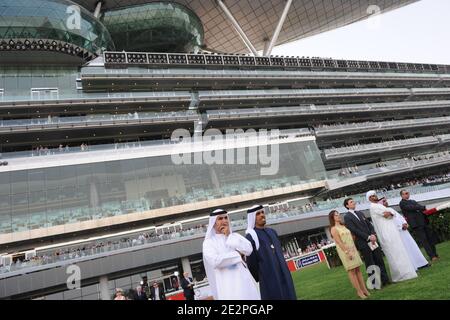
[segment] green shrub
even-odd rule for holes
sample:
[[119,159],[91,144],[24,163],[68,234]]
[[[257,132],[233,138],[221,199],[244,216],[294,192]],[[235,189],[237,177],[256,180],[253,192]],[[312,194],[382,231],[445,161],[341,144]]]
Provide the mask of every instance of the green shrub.
[[334,246],[326,248],[323,250],[329,264],[330,268],[334,268],[342,265],[342,263],[337,252],[336,246]]
[[429,217],[430,225],[432,229],[437,237],[438,242],[444,242],[450,240],[450,210],[446,210],[446,211],[439,212]]

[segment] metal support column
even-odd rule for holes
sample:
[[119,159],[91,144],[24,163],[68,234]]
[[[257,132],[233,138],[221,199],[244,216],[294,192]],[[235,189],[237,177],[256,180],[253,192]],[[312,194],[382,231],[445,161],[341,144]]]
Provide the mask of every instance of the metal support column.
[[192,276],[193,278],[190,262],[188,257],[186,257],[181,259],[183,271],[183,273],[187,272],[191,278]]
[[219,5],[224,12],[226,16],[230,21],[241,38],[250,51],[252,52],[254,56],[259,56],[257,51],[242,29],[239,24],[222,0],[217,0],[218,5]]
[[99,280],[99,284],[100,300],[110,300],[111,298],[109,293],[108,284],[108,280],[107,276],[101,276]]
[[277,41],[282,28],[289,11],[290,7],[292,3],[292,0],[287,0],[285,7],[281,16],[278,23],[271,40],[267,48],[267,50],[264,50],[264,56],[268,56],[271,54],[272,50],[275,45]]
[[99,17],[102,6],[102,1],[98,1],[96,5],[96,7],[94,13],[94,17],[97,18]]

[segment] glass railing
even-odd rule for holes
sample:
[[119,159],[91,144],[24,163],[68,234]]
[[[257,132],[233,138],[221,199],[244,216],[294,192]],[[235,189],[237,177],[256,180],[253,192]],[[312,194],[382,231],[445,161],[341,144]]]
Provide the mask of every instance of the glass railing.
[[441,93],[446,93],[450,91],[450,88],[413,88],[411,89],[414,94],[418,94],[423,93],[425,94],[430,93],[438,93],[443,92]]
[[315,126],[314,128],[317,134],[323,133],[345,131],[352,130],[382,129],[395,128],[408,127],[424,125],[433,125],[446,124],[450,123],[450,117],[441,117],[437,118],[431,118],[413,119],[393,121],[375,122],[370,122],[352,123],[329,125]]
[[123,152],[123,150],[166,146],[178,144],[178,142],[167,139],[165,140],[159,140],[139,141],[110,144],[92,145],[83,145],[75,147],[66,145],[66,146],[61,145],[59,148],[42,148],[38,150],[14,152],[10,152],[1,154],[1,159],[13,159],[35,157],[42,157],[68,154],[81,153],[85,153],[103,151],[112,151],[117,150],[117,152]]
[[442,135],[436,136],[442,141],[450,141],[450,134],[445,134],[447,135]]
[[336,170],[327,171],[327,177],[342,180],[354,177],[375,175],[392,171],[403,170],[409,168],[413,169],[425,165],[432,166],[432,165],[443,162],[450,161],[450,151],[441,151],[443,152],[425,154],[401,159],[391,160],[360,166],[352,166]]
[[438,142],[437,137],[419,137],[421,138],[404,139],[400,140],[396,140],[378,143],[349,146],[338,148],[325,149],[324,152],[326,157],[340,155],[344,155],[358,151],[373,151],[381,149],[386,150],[385,148],[395,149],[398,148],[402,148],[419,144],[437,144]]
[[[14,152],[9,152],[0,154],[0,159],[13,159],[35,157],[51,156],[78,153],[82,153],[104,151],[108,151],[122,153],[124,149],[131,150],[137,150],[145,148],[157,148],[165,146],[173,146],[179,144],[184,144],[188,143],[187,140],[180,141],[169,139],[165,139],[163,140],[155,140],[128,142],[111,144],[89,145],[83,145],[75,147],[69,147],[68,145],[55,148],[41,148],[38,150]],[[274,139],[296,138],[313,135],[307,128],[301,128],[299,129],[295,129],[279,130],[278,135],[275,135],[268,131],[267,136],[261,135],[249,138],[244,132],[243,134],[237,133],[235,135],[235,142],[242,141],[248,143],[250,142],[267,143]],[[207,147],[216,144],[219,149],[223,149],[226,145],[226,142],[204,141],[197,142],[194,138],[192,143],[200,143],[202,146]]]
[[73,93],[69,93],[59,92],[58,94],[28,95],[4,95],[0,102],[2,104],[10,103],[15,104],[23,102],[41,104],[46,101],[51,102],[56,101],[59,103],[64,103],[64,101],[79,100],[88,103],[91,101],[96,103],[96,100],[133,99],[144,98],[164,101],[169,99],[172,100],[190,100],[191,94],[187,91],[159,91],[157,92],[120,92],[114,93],[110,92],[94,93],[89,93],[79,92],[75,94]]
[[[52,252],[45,252],[45,254],[36,256],[29,261],[22,262],[18,261],[10,266],[4,266],[0,267],[0,273],[7,273],[20,270],[30,269],[34,267],[47,265],[49,267],[53,264],[62,262],[73,263],[73,259],[92,258],[98,255],[123,249],[148,245],[154,243],[160,243],[160,245],[167,241],[175,241],[191,237],[196,237],[203,236],[206,231],[206,225],[200,225],[190,229],[158,235],[145,233],[145,231],[138,234],[127,235],[120,239],[112,241],[106,237],[100,240],[93,242],[80,244],[76,249],[72,244],[70,250],[63,248],[59,248]],[[320,213],[323,211],[341,208],[345,197],[333,199],[322,201],[300,207],[294,206],[267,214],[267,221],[268,225],[282,222],[283,220],[300,218],[303,214],[310,213]],[[406,186],[411,193],[418,195],[450,188],[450,175],[442,178],[442,184],[434,185],[416,185]],[[247,225],[247,219],[231,219],[233,230],[237,231],[245,229]],[[398,198],[399,189],[377,191],[389,199]],[[360,205],[366,203],[365,194],[356,194],[351,197]],[[399,186],[400,189],[405,186]]]
[[257,108],[225,109],[227,110],[208,110],[207,115],[209,119],[216,119],[232,117],[261,117],[287,115],[312,114],[327,113],[365,111],[399,109],[410,109],[416,107],[438,108],[441,107],[450,107],[450,101],[427,101],[425,102],[388,103],[368,104],[338,105],[310,105],[290,107],[279,107]]
[[190,111],[176,112],[138,112],[126,114],[110,115],[112,114],[102,114],[77,117],[55,117],[31,119],[15,120],[6,120],[0,121],[0,127],[40,126],[64,124],[74,124],[76,125],[86,123],[84,124],[95,122],[107,122],[124,121],[141,120],[168,121],[197,120],[199,115],[195,111],[189,110]]
[[[200,101],[202,100],[215,99],[221,97],[226,98],[233,97],[231,98],[248,97],[274,97],[283,96],[290,97],[310,95],[344,95],[377,94],[411,94],[411,89],[394,88],[372,89],[367,89],[278,89],[256,90],[226,90],[206,91],[202,91],[199,93]],[[450,87],[449,90],[441,89],[450,93]],[[429,91],[434,92],[434,89]]]
[[145,198],[134,200],[111,201],[103,203],[94,208],[85,206],[66,208],[57,210],[38,212],[33,212],[28,218],[23,220],[15,219],[0,223],[0,232],[5,233],[18,232],[73,223],[98,220],[99,219],[125,215],[129,213],[141,213],[159,209],[211,200],[220,199],[263,191],[276,189],[317,182],[317,180],[303,180],[298,176],[293,176],[275,179],[261,179],[257,180],[248,178],[248,181],[224,184],[219,190],[199,188],[188,193],[156,200],[152,200]]

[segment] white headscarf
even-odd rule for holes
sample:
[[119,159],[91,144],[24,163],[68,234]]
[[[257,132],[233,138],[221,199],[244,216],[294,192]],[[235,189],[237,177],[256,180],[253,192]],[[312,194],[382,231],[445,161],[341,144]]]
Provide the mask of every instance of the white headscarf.
[[374,195],[376,195],[376,191],[372,190],[371,190],[367,192],[366,195],[366,200],[370,202],[370,197]]
[[[214,226],[216,222],[217,216],[221,215],[226,214],[228,215],[227,211],[226,211],[222,209],[217,209],[210,214],[208,228],[207,226],[207,231],[205,236],[205,240],[208,239],[212,238],[216,233],[214,229]],[[230,235],[232,232],[231,223],[230,221],[229,225]]]
[[261,210],[264,210],[264,207],[260,205],[256,205],[247,210],[248,225],[246,230],[246,234],[250,234],[253,239],[255,243],[256,250],[258,250],[260,246],[258,237],[254,229],[255,228],[256,218],[256,213]]
[[[217,209],[210,214],[208,228],[205,236],[205,240],[213,240],[216,233],[214,227],[218,215],[228,214],[226,210],[221,209]],[[215,279],[215,275],[214,268],[210,265],[203,259],[205,271],[207,277],[211,292],[215,299],[217,299],[217,288]],[[230,234],[232,233],[231,222],[229,222],[229,226]]]

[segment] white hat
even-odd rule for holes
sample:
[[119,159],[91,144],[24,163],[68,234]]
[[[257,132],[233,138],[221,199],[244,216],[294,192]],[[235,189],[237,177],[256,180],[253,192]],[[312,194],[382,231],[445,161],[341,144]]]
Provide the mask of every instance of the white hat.
[[372,190],[370,192],[369,190],[366,194],[366,197],[367,201],[370,201],[370,197],[374,195],[376,195],[376,191]]

